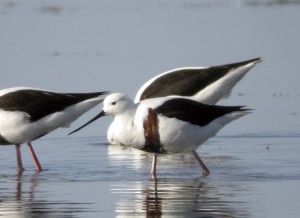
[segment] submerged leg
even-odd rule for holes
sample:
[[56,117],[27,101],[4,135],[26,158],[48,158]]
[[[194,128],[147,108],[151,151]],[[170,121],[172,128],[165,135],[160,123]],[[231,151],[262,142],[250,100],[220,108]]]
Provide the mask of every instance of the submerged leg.
[[30,142],[29,141],[28,146],[29,148],[32,156],[33,158],[38,172],[41,172],[42,170],[42,168],[36,155],[32,146]]
[[15,145],[16,149],[17,162],[18,166],[18,174],[21,174],[25,169],[23,167],[21,153],[20,149],[20,145]]
[[153,178],[156,178],[156,166],[157,158],[157,154],[153,154],[152,166],[151,173]]
[[193,154],[195,158],[198,162],[202,168],[204,172],[203,173],[204,176],[206,176],[210,174],[210,171],[209,170],[201,159],[200,157],[194,149],[192,152],[192,154]]

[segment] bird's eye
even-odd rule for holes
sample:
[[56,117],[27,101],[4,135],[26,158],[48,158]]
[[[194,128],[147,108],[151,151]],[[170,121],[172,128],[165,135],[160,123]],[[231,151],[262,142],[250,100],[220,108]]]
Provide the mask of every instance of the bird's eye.
[[112,102],[112,105],[115,105],[116,103],[117,102]]

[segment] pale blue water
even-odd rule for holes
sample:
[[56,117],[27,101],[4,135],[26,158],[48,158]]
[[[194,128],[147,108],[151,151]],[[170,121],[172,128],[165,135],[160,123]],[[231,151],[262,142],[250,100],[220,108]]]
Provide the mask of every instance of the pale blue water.
[[150,175],[152,155],[135,150],[117,146],[108,146],[105,135],[111,118],[105,118],[84,129],[74,136],[66,135],[96,114],[102,106],[86,114],[68,129],[60,129],[34,142],[33,145],[45,170],[37,175],[26,145],[21,148],[26,169],[22,176],[17,176],[14,146],[0,146],[0,216],[9,217],[202,217],[297,217],[300,204],[300,169],[300,122],[299,115],[300,107],[299,70],[300,6],[299,1],[277,1],[273,0],[255,1],[218,0],[210,1],[187,0],[147,1],[134,0],[128,1],[82,1],[78,0],[40,1],[2,0],[0,4],[0,87],[25,86],[39,87],[55,91],[77,92],[100,91],[106,90],[124,92],[133,98],[139,87],[150,78],[162,72],[178,67],[219,65],[249,59],[259,56],[263,58],[263,62],[250,71],[246,77],[237,85],[229,99],[219,102],[225,105],[244,105],[254,109],[253,113],[225,127],[217,137],[213,138],[198,151],[213,174],[202,178],[200,168],[189,154],[166,155],[158,158],[158,180],[153,180]]
[[258,136],[236,136],[216,137],[197,151],[213,173],[207,177],[202,177],[200,168],[191,155],[187,154],[182,154],[159,156],[158,161],[158,177],[156,181],[150,177],[151,159],[151,154],[119,146],[106,145],[104,137],[66,138],[39,140],[35,147],[45,170],[39,174],[35,173],[34,165],[25,147],[22,149],[26,170],[23,175],[17,177],[14,156],[14,149],[10,146],[1,149],[6,155],[1,158],[0,189],[1,193],[0,212],[1,216],[32,217],[42,215],[46,217],[143,217],[147,216],[170,217],[281,217],[287,215],[291,217],[296,217],[298,213],[299,201],[299,181],[300,177],[299,164],[299,135],[294,135],[277,137],[265,135]]

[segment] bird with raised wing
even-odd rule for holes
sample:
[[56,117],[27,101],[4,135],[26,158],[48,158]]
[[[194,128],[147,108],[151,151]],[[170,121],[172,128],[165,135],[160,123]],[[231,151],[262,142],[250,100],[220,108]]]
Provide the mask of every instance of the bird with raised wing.
[[[233,88],[246,74],[246,73],[258,63],[263,61],[259,58],[252,59],[240,62],[223,65],[207,67],[189,67],[179,68],[165,72],[154,77],[147,81],[138,91],[135,97],[135,104],[141,100],[158,97],[173,96],[188,98],[194,100],[207,104],[215,104],[219,101],[229,96]],[[114,142],[114,134],[116,127],[114,127],[114,122],[113,121],[108,129],[107,136],[110,142]]]

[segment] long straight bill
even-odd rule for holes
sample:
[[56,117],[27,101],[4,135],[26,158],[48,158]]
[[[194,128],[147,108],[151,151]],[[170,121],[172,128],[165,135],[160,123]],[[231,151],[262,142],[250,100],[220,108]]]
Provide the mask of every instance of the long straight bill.
[[105,112],[102,110],[101,112],[89,121],[80,127],[69,133],[68,135],[70,135],[80,130],[91,123],[103,116],[105,115]]

